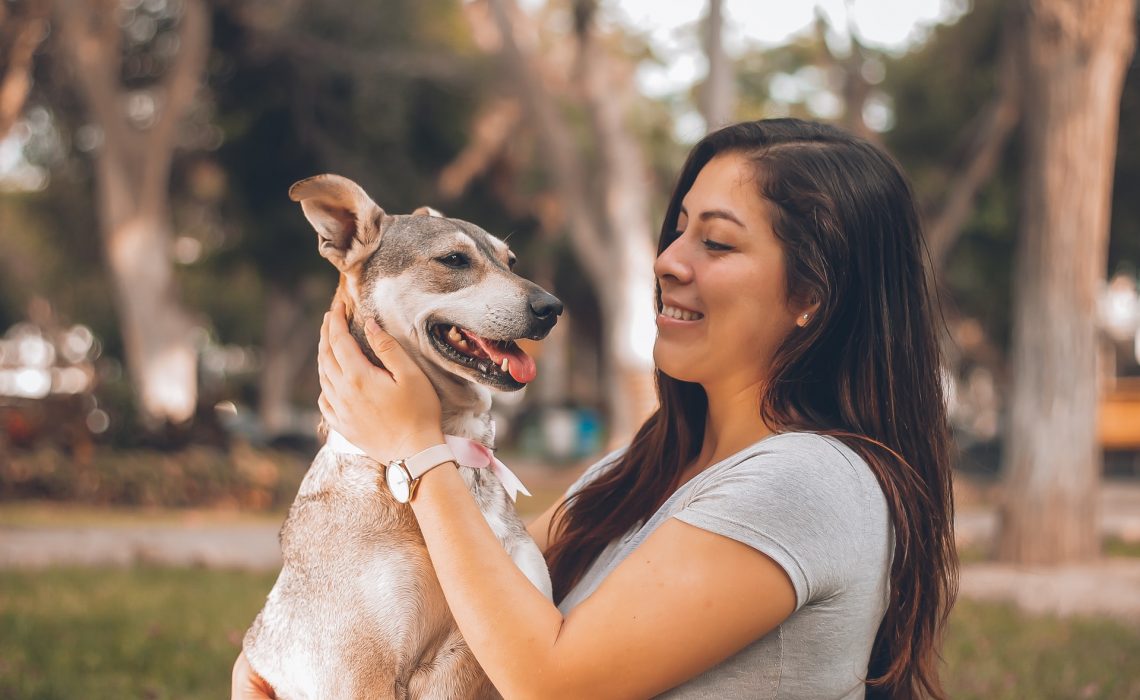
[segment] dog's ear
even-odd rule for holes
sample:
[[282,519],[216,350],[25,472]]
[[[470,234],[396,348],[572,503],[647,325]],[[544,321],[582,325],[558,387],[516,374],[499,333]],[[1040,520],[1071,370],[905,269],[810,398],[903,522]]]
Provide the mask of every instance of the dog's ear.
[[425,205],[418,208],[413,212],[413,216],[427,216],[439,218],[447,218],[441,212],[431,207]]
[[294,183],[289,190],[289,196],[294,201],[300,202],[305,215],[317,232],[320,254],[344,272],[364,259],[374,251],[389,217],[355,182],[338,175],[326,174],[316,176]]

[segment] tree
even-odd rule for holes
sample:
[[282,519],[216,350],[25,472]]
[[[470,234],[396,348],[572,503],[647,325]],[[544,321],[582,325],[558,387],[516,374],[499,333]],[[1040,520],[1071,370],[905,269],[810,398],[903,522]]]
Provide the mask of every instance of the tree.
[[22,112],[31,89],[33,61],[34,54],[47,35],[49,8],[48,0],[29,0],[17,6],[22,12],[13,12],[7,2],[0,4],[0,140],[3,140]]
[[[471,47],[458,5],[450,0],[392,0],[364,5],[346,0],[326,0],[319,3],[225,3],[214,13],[211,69],[208,86],[225,139],[211,157],[224,180],[221,213],[228,230],[193,273],[203,294],[193,300],[209,311],[219,338],[260,346],[256,394],[260,433],[270,438],[299,429],[295,404],[315,405],[315,357],[321,313],[327,309],[337,279],[336,270],[317,254],[312,228],[285,194],[292,182],[323,172],[341,173],[358,181],[390,214],[406,213],[425,203],[442,208],[448,215],[471,219],[495,231],[503,216],[478,195],[440,205],[435,175],[463,146],[463,129],[487,82],[480,73],[485,59]],[[245,303],[255,311],[238,313],[228,288],[235,279],[252,281]],[[469,212],[476,201],[479,214]]]
[[[59,0],[54,11],[59,30],[54,48],[68,56],[78,89],[102,141],[95,154],[97,223],[113,285],[127,365],[144,423],[153,428],[165,422],[181,423],[193,417],[197,396],[197,355],[192,336],[193,325],[179,300],[171,254],[173,225],[170,211],[169,184],[172,159],[180,137],[179,125],[200,86],[209,46],[208,12],[202,0],[185,0],[181,17],[149,17],[136,10],[130,25],[123,22],[125,10],[119,0]],[[146,58],[167,67],[156,84],[136,76],[124,84],[124,58],[130,53],[139,58],[159,35],[157,25],[164,21],[178,22],[177,39]],[[137,32],[126,43],[122,26],[130,26],[139,21]]]
[[[484,7],[467,6],[477,35],[494,31],[522,103],[534,122],[545,167],[561,202],[571,247],[597,295],[602,316],[604,356],[611,441],[627,440],[653,408],[651,347],[655,332],[653,324],[653,226],[650,218],[651,194],[649,168],[637,137],[626,124],[632,66],[617,58],[593,25],[594,3],[585,0],[575,3],[574,93],[579,97],[572,104],[584,114],[588,146],[593,148],[594,161],[589,163],[577,149],[579,144],[557,96],[549,88],[550,82],[563,66],[551,65],[544,57],[552,52],[539,53],[531,39],[537,34],[526,16],[509,0],[489,0]],[[545,219],[544,226],[561,227],[562,215]]]
[[724,7],[724,0],[709,0],[707,16],[704,23],[703,34],[704,51],[708,62],[708,76],[702,87],[699,100],[701,113],[704,118],[707,130],[712,131],[732,122],[735,108],[735,82],[734,67],[725,50],[723,41]]
[[1008,495],[1002,507],[998,554],[1003,559],[1024,563],[1053,563],[1092,558],[1099,554],[1098,494],[1101,465],[1097,442],[1096,301],[1106,264],[1111,194],[1122,84],[1135,44],[1135,0],[1024,0],[1016,7],[1024,30],[1021,51],[1023,135],[1022,214],[1018,241],[1012,354],[1013,392],[1004,463]]

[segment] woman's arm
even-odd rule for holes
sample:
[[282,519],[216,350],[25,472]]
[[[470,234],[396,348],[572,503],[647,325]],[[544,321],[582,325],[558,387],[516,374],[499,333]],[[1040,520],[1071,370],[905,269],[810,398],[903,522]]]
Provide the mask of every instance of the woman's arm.
[[746,545],[675,520],[667,521],[610,574],[597,591],[565,617],[514,566],[486,524],[454,467],[449,465],[426,474],[412,504],[444,593],[465,639],[496,687],[508,698],[621,698],[653,696],[701,673],[779,625],[795,608],[795,592],[783,569],[767,557]]
[[[706,670],[774,628],[794,610],[795,596],[791,581],[774,561],[746,545],[672,519],[663,525],[606,578],[596,592],[565,617],[516,568],[487,525],[453,464],[447,464],[425,474],[411,505],[421,527],[437,576],[461,632],[493,683],[507,697],[645,697],[661,692]],[[370,365],[348,333],[342,310],[334,309],[321,332],[322,411],[335,429],[380,461],[407,456],[440,441],[438,403],[427,379],[389,336],[370,328],[369,339],[387,371]]]
[[527,529],[530,535],[544,554],[549,546],[550,525],[558,508],[561,506],[565,499],[564,496],[558,498],[547,510],[538,516],[527,525]]

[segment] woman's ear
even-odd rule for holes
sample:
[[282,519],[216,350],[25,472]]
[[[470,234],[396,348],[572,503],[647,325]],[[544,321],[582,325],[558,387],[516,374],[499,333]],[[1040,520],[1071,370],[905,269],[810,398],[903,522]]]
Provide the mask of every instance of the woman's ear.
[[817,301],[807,307],[801,309],[796,319],[796,325],[801,328],[806,326],[810,319],[814,317],[821,305],[821,303]]

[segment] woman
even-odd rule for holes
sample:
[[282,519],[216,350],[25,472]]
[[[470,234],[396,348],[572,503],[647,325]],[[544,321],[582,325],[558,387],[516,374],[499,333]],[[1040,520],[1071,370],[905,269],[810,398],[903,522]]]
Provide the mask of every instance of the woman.
[[[489,677],[506,698],[763,697],[794,698],[941,697],[936,650],[956,591],[957,561],[953,544],[950,445],[920,230],[909,186],[894,161],[870,144],[826,125],[782,119],[736,124],[706,136],[690,153],[668,206],[655,265],[659,333],[654,350],[660,406],[627,447],[591,467],[560,501],[529,527],[551,566],[557,608],[536,591],[497,544],[451,462],[426,473],[411,503],[448,603],[465,638]],[[438,403],[425,378],[392,339],[373,327],[369,340],[388,371],[368,365],[335,312],[321,331],[322,412],[332,427],[381,462],[405,456],[441,442]],[[235,692],[256,682],[240,656],[235,671]]]

